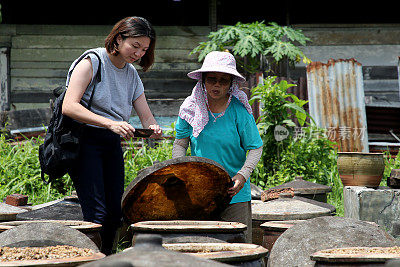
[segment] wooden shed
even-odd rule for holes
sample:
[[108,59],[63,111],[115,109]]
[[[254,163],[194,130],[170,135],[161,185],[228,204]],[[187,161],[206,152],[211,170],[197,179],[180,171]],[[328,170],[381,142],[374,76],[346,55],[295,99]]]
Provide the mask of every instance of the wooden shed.
[[[397,141],[387,132],[392,128],[395,132],[399,130],[398,124],[391,123],[400,109],[400,101],[398,84],[398,59],[400,48],[400,18],[395,9],[382,5],[361,5],[355,2],[340,0],[323,7],[316,1],[291,1],[271,2],[264,8],[259,1],[251,0],[237,4],[226,0],[193,1],[185,0],[165,0],[132,2],[117,6],[94,4],[89,1],[70,1],[60,8],[59,3],[48,3],[45,7],[33,2],[26,2],[22,9],[18,1],[6,1],[2,6],[3,24],[0,24],[0,110],[19,110],[47,108],[52,89],[64,83],[67,70],[72,61],[85,50],[94,47],[103,46],[104,39],[116,21],[126,16],[136,15],[148,18],[155,28],[157,35],[156,63],[151,71],[140,74],[144,83],[147,97],[154,114],[161,118],[176,116],[180,103],[189,95],[195,82],[185,76],[188,71],[198,68],[200,64],[195,56],[190,56],[189,52],[201,41],[206,40],[208,33],[223,25],[232,25],[239,21],[244,23],[256,21],[275,22],[281,25],[289,25],[303,30],[312,40],[303,50],[308,57],[315,61],[325,61],[331,57],[335,59],[356,58],[363,66],[369,135],[377,140]],[[305,76],[305,65],[299,64],[289,71],[290,78],[297,80]]]

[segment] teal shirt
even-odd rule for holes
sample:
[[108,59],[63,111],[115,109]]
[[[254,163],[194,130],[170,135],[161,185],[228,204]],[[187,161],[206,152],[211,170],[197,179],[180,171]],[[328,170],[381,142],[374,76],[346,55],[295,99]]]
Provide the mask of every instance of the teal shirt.
[[[193,130],[189,123],[179,117],[176,124],[176,138],[179,139],[190,137],[191,153],[192,156],[205,157],[213,160],[222,165],[232,178],[243,166],[246,159],[246,154],[248,150],[260,148],[263,144],[260,136],[253,116],[247,112],[246,108],[233,96],[231,101],[223,116],[219,118],[214,122],[214,118],[209,111],[209,121],[197,138],[192,135]],[[251,201],[250,179],[248,179],[241,191],[232,198],[231,204],[241,202]],[[213,114],[216,117],[220,114]]]

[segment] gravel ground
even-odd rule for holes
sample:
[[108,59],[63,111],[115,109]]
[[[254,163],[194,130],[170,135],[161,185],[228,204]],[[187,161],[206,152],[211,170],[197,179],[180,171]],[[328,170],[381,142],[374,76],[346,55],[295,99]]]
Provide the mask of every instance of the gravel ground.
[[0,262],[14,261],[21,260],[36,260],[59,259],[66,258],[85,257],[93,255],[94,251],[90,249],[74,247],[72,246],[63,245],[63,246],[34,247],[22,247],[18,248],[12,247],[0,247]]

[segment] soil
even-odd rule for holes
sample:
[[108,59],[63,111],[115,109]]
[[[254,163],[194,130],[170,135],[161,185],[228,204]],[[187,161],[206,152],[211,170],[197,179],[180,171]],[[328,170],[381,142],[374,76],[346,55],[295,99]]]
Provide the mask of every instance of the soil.
[[36,247],[0,247],[0,262],[16,261],[29,260],[38,260],[59,259],[81,257],[87,257],[93,255],[94,251],[90,249],[64,245],[60,246]]

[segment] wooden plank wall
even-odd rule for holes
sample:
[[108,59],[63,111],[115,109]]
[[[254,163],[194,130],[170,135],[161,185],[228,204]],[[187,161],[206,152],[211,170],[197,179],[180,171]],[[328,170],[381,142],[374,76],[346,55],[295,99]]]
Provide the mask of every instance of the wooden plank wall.
[[[47,107],[49,100],[52,96],[52,90],[56,87],[65,84],[65,78],[70,64],[85,50],[96,47],[104,47],[104,40],[113,26],[99,26],[95,25],[87,26],[63,25],[0,25],[0,47],[10,47],[11,106],[17,109]],[[186,77],[186,73],[201,66],[195,56],[189,56],[189,52],[201,41],[205,40],[209,31],[209,27],[195,27],[161,26],[155,28],[157,36],[155,63],[150,71],[144,73],[137,68],[145,86],[146,95],[154,104],[163,106],[160,111],[160,115],[165,115],[165,103],[161,101],[168,99],[172,101],[181,100],[189,95],[194,85],[194,81]],[[176,113],[176,108],[173,109],[172,113]]]

